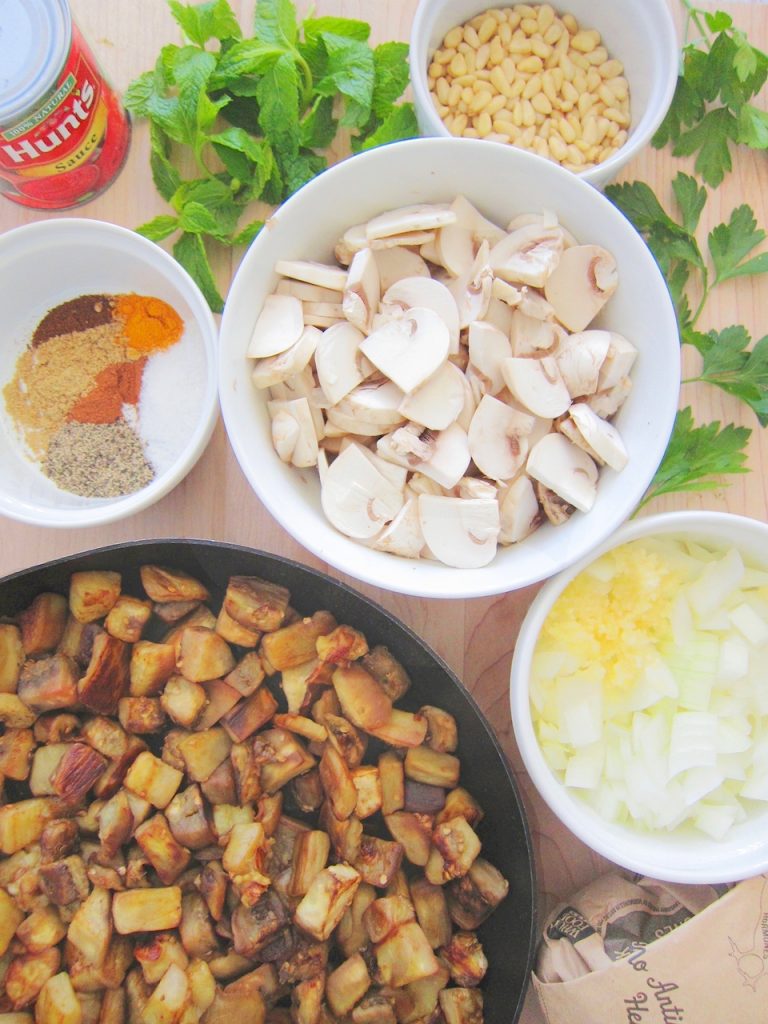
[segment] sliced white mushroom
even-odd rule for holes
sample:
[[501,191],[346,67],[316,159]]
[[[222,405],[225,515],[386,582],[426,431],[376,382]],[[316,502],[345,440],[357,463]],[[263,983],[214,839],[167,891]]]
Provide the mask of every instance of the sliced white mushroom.
[[471,322],[468,331],[468,345],[469,359],[473,368],[487,380],[486,393],[496,395],[505,385],[501,367],[503,360],[513,355],[508,336],[486,321]]
[[380,249],[373,252],[379,272],[381,293],[385,292],[396,282],[408,277],[430,277],[429,269],[424,259],[417,253],[409,249],[401,247],[395,247],[387,249]]
[[615,291],[618,284],[618,277],[615,259],[608,251],[598,245],[577,245],[564,250],[556,268],[550,275],[544,286],[545,297],[554,308],[557,319],[570,331],[577,332],[585,330]]
[[551,321],[534,318],[526,315],[518,309],[512,312],[512,324],[510,332],[511,351],[513,355],[517,357],[541,354],[553,348],[563,329]]
[[325,478],[325,475],[329,466],[328,458],[324,447],[319,447],[318,452],[317,468],[321,486]]
[[460,331],[459,324],[459,312],[452,294],[445,285],[431,278],[421,276],[399,279],[385,291],[381,300],[383,312],[394,305],[406,310],[416,307],[430,309],[442,319],[448,331],[451,352],[458,351]]
[[293,296],[272,294],[267,296],[256,322],[246,355],[250,357],[260,358],[275,355],[286,350],[296,343],[304,330],[303,310],[301,301]]
[[457,424],[466,432],[468,432],[470,423],[478,403],[482,395],[476,395],[471,383],[466,373],[462,374],[463,390],[464,399],[462,409],[456,420]]
[[541,439],[530,451],[526,466],[527,473],[567,502],[583,512],[589,511],[593,506],[597,493],[598,468],[589,456],[560,433],[553,432]]
[[564,246],[564,232],[559,226],[545,227],[540,224],[528,224],[513,231],[491,249],[489,259],[495,275],[513,284],[520,283],[542,288],[558,265]]
[[544,210],[539,213],[530,213],[517,215],[511,220],[507,226],[507,232],[511,232],[523,226],[537,224],[547,228],[559,226],[563,232],[565,245],[567,246],[577,244],[576,240],[572,234],[560,224],[556,213],[552,210]]
[[374,331],[361,343],[360,350],[379,370],[405,392],[413,391],[422,384],[446,362],[449,349],[449,333],[445,322],[431,309],[415,307],[406,311],[401,319],[393,320]]
[[490,395],[485,395],[479,404],[471,422],[468,434],[469,449],[472,460],[480,471],[491,480],[511,480],[525,462],[529,449],[527,436],[534,425],[534,417],[517,411]]
[[539,359],[513,357],[502,362],[502,372],[507,386],[512,394],[524,407],[535,415],[547,418],[554,418],[563,414],[569,407],[571,399],[554,358],[548,355]]
[[607,355],[601,367],[597,386],[599,391],[614,387],[623,379],[628,377],[637,357],[637,348],[621,334],[611,331]]
[[377,239],[419,231],[433,230],[456,222],[456,213],[446,204],[420,204],[403,207],[383,213],[371,219],[365,227],[368,240]]
[[512,314],[513,310],[503,301],[492,296],[485,314],[482,320],[495,327],[508,337],[510,333],[512,324]]
[[495,556],[500,525],[497,499],[466,499],[442,496],[421,495],[418,500],[420,522],[425,541],[433,555],[446,565],[458,568],[479,568],[489,563]]
[[461,413],[465,403],[464,376],[460,370],[450,362],[447,362],[420,387],[403,398],[399,407],[400,413],[407,419],[433,430],[443,430],[456,420]]
[[620,379],[613,387],[597,391],[586,399],[587,405],[599,416],[607,420],[613,417],[629,395],[632,389],[632,378],[625,377]]
[[534,481],[534,491],[543,514],[552,525],[558,526],[567,522],[576,510],[575,506],[538,481]]
[[485,240],[492,246],[502,240],[505,236],[505,232],[497,225],[483,216],[464,196],[458,195],[452,203],[451,208],[456,215],[458,225],[469,230],[477,243]]
[[442,487],[435,481],[419,472],[414,472],[410,474],[406,490],[406,496],[417,496],[420,494],[434,494],[441,495],[445,493]]
[[546,320],[555,320],[554,310],[550,303],[546,300],[541,292],[536,289],[527,286],[523,286],[522,290],[522,295],[519,306],[520,312],[535,319]]
[[353,538],[368,540],[374,537],[398,514],[404,503],[404,493],[379,472],[357,444],[351,444],[340,453],[328,467],[321,487],[321,503],[327,518],[342,533]]
[[415,558],[420,558],[425,543],[419,518],[418,501],[413,497],[406,501],[399,513],[382,531],[373,542],[373,547],[378,550],[385,551],[402,557]]
[[346,286],[343,295],[342,307],[344,315],[355,326],[366,333],[370,330],[372,316],[377,311],[380,297],[380,281],[378,267],[373,253],[368,247],[355,254],[349,267]]
[[306,326],[295,344],[284,351],[273,356],[257,360],[252,371],[252,380],[255,386],[260,389],[271,387],[294,375],[301,373],[308,364],[314,354],[322,333],[316,327]]
[[522,473],[499,495],[500,517],[500,526],[499,543],[507,545],[520,542],[537,528],[541,520],[541,510],[530,478]]
[[389,380],[378,377],[363,382],[348,394],[345,399],[354,415],[371,422],[382,424],[389,429],[400,423],[406,418],[399,409],[404,398],[402,390]]
[[487,499],[496,499],[498,496],[498,488],[495,483],[475,477],[464,477],[458,483],[454,489],[454,495],[466,499],[482,498]]
[[324,328],[331,326],[345,319],[345,313],[341,303],[322,303],[304,302],[303,307],[303,318],[306,325]]
[[467,433],[455,422],[444,430],[436,433],[426,430],[419,433],[419,428],[403,427],[377,440],[377,452],[384,458],[406,466],[425,475],[447,490],[453,488],[465,474],[470,461]]
[[315,353],[315,367],[320,385],[330,404],[336,404],[364,379],[358,356],[360,343],[364,340],[364,334],[350,323],[344,321],[333,326],[322,332]]
[[271,421],[271,431],[273,446],[281,461],[290,463],[300,432],[299,424],[294,416],[285,409],[273,410]]
[[[307,468],[317,464],[318,438],[309,404],[305,397],[287,401],[269,401],[268,408],[273,425],[273,441],[276,450],[283,461],[289,461],[285,456],[290,447],[290,463],[298,468]],[[285,419],[288,415],[292,417],[297,425],[298,430],[291,442],[292,432]],[[278,420],[277,436],[275,435],[274,420]]]
[[274,294],[291,295],[303,302],[320,302],[340,304],[342,300],[342,292],[287,278],[283,278],[278,284]]
[[442,266],[442,259],[438,244],[438,238],[439,232],[436,231],[433,238],[420,245],[419,250],[419,254],[425,262],[438,266]]
[[436,235],[436,231],[413,231],[381,238],[376,238],[370,239],[368,243],[371,249],[375,251],[385,251],[392,248],[401,247],[416,247],[428,244],[435,241]]
[[351,444],[357,444],[359,449],[379,472],[395,486],[404,491],[407,484],[408,472],[407,468],[385,460],[367,446],[367,443],[350,435],[346,435],[342,440],[338,448],[338,453],[344,450]]
[[368,242],[365,224],[359,224],[348,228],[336,244],[334,254],[339,263],[344,266],[348,266],[357,252],[368,246]]
[[501,301],[513,309],[518,307],[523,297],[523,290],[498,277],[494,277],[491,290],[493,298]]
[[436,243],[440,258],[439,263],[454,276],[458,277],[468,272],[472,266],[475,256],[475,246],[472,232],[467,228],[458,224],[452,224],[441,228],[437,234]]
[[488,261],[489,246],[487,241],[482,241],[472,266],[464,275],[457,278],[448,277],[442,281],[454,296],[459,312],[459,324],[461,329],[466,328],[472,321],[484,319],[491,299],[493,276],[493,272]]
[[574,398],[592,394],[597,390],[600,370],[609,348],[610,332],[598,330],[589,330],[568,335],[564,333],[561,336],[554,356],[570,394]]
[[600,417],[584,403],[574,403],[570,410],[570,417],[586,442],[597,454],[600,460],[616,471],[620,471],[626,466],[629,456],[618,430],[610,423]]
[[275,271],[285,277],[326,288],[339,292],[343,292],[346,282],[347,271],[340,267],[311,260],[278,260],[275,266]]

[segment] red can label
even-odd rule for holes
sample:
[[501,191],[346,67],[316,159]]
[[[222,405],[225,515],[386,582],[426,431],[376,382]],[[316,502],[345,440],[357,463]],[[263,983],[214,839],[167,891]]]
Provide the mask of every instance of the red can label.
[[0,187],[8,197],[26,206],[47,209],[63,209],[86,201],[106,187],[122,165],[129,139],[128,119],[116,96],[102,77],[95,61],[73,25],[72,47],[57,84],[41,102],[40,106],[14,125],[0,128],[0,180]]

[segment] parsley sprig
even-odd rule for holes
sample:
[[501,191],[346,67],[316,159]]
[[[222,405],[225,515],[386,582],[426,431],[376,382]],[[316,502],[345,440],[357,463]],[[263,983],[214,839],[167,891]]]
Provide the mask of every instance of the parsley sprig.
[[[173,209],[137,229],[156,242],[178,233],[172,252],[199,285],[213,311],[220,312],[224,305],[209,260],[210,244],[247,245],[264,225],[260,218],[241,223],[254,200],[277,205],[327,166],[326,151],[341,130],[349,134],[352,152],[419,134],[411,103],[397,103],[408,83],[407,45],[398,41],[369,46],[370,26],[362,21],[339,17],[308,17],[299,23],[292,0],[258,0],[252,36],[245,37],[228,0],[217,0],[191,5],[169,0],[170,10],[188,43],[162,47],[154,68],[132,81],[123,99],[133,115],[149,119],[152,175],[156,188]],[[185,177],[181,170],[192,165],[193,177]]]
[[768,79],[768,55],[750,42],[745,33],[734,25],[732,17],[727,12],[703,10],[688,0],[682,0],[687,13],[686,40],[694,30],[699,35],[688,41],[683,50],[682,64],[672,105],[651,143],[659,149],[671,142],[675,156],[695,156],[695,170],[706,184],[716,188],[732,168],[732,148],[739,143],[755,149],[768,149],[768,113],[751,102]]

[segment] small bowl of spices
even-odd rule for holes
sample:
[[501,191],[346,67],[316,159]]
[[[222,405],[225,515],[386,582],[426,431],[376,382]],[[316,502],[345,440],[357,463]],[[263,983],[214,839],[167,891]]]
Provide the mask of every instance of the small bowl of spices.
[[161,248],[130,230],[96,220],[70,219],[29,224],[0,236],[0,303],[4,316],[4,342],[0,350],[0,428],[4,441],[0,455],[0,513],[21,521],[47,526],[80,527],[115,521],[149,506],[170,491],[191,469],[209,442],[218,414],[215,365],[216,325],[201,292],[186,272]]

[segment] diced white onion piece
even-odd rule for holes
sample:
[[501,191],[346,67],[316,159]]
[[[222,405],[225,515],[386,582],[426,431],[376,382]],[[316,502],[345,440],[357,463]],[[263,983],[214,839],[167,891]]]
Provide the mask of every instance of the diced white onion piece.
[[724,603],[729,595],[741,582],[744,572],[744,563],[737,549],[731,547],[723,557],[705,566],[698,579],[689,585],[686,592],[693,611],[700,616],[708,614]]
[[599,681],[592,679],[568,679],[558,685],[557,696],[563,740],[578,748],[586,746],[599,740],[602,734],[602,687]]
[[741,603],[730,611],[729,616],[731,624],[755,647],[761,647],[768,644],[768,623],[758,615],[756,611],[747,603]]
[[669,776],[673,777],[680,772],[694,767],[713,766],[716,760],[717,717],[706,712],[684,711],[676,713],[672,719],[669,754]]
[[705,804],[701,804],[694,818],[694,825],[700,830],[716,840],[722,839],[732,827],[736,819],[736,809],[728,806]]
[[718,668],[718,674],[721,680],[737,680],[743,678],[749,670],[750,653],[746,643],[740,637],[732,636],[721,639]]
[[565,775],[566,785],[576,788],[593,789],[597,786],[602,772],[604,757],[604,749],[601,743],[596,743],[573,754],[568,760]]

